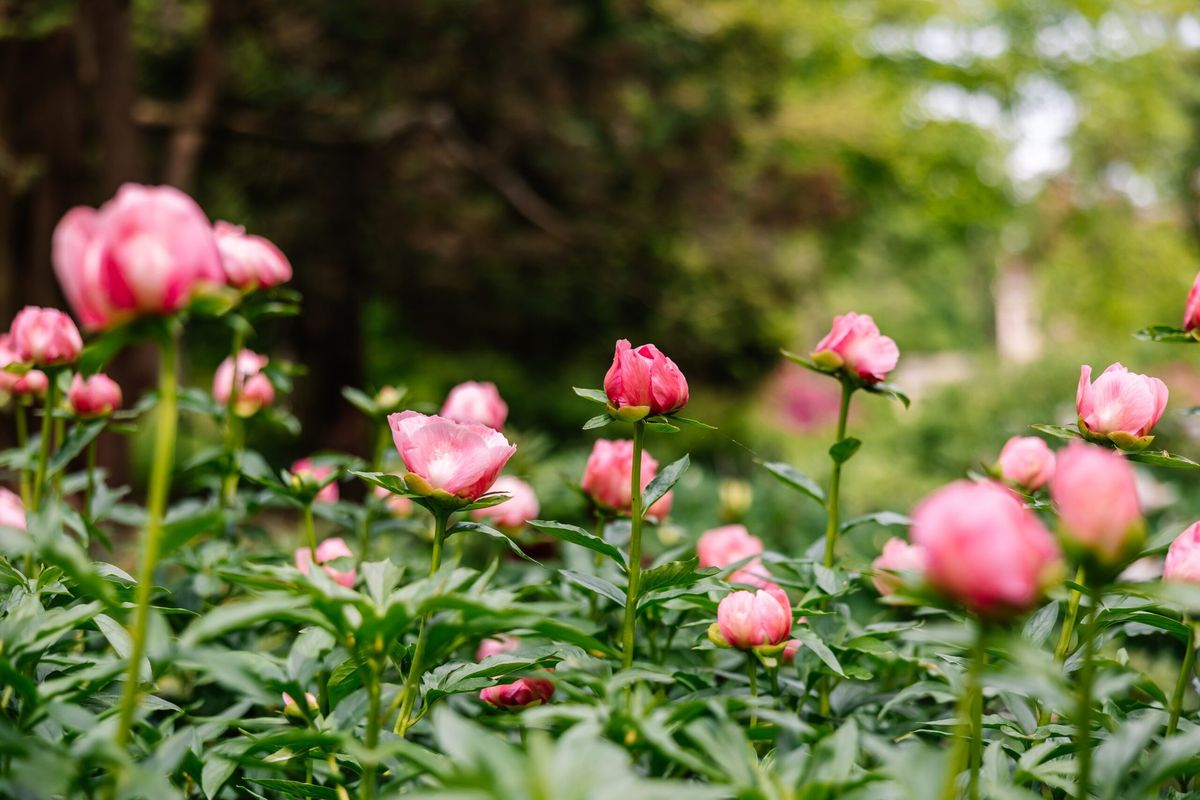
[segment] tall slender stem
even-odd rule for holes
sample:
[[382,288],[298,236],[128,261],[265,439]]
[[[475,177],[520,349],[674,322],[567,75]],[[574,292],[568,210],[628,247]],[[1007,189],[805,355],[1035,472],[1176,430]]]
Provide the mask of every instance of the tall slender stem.
[[987,630],[983,622],[978,622],[975,642],[958,706],[958,724],[952,749],[950,753],[940,796],[942,800],[954,800],[958,795],[958,779],[964,759],[969,763],[968,796],[973,800],[978,797],[978,780],[982,748],[982,674],[986,659]]
[[85,519],[90,522],[92,519],[92,506],[95,489],[95,479],[94,475],[96,467],[96,443],[94,440],[88,444],[86,451],[86,483],[83,508],[83,514]]
[[373,800],[376,793],[377,771],[374,750],[378,744],[381,718],[380,710],[381,698],[381,679],[383,643],[378,638],[375,643],[374,652],[369,660],[368,691],[368,704],[365,745],[371,751],[368,764],[364,768],[360,784],[360,796],[362,800]]
[[231,384],[225,406],[225,446],[229,461],[229,470],[224,477],[219,502],[222,509],[231,505],[235,499],[240,476],[240,467],[238,463],[238,454],[241,442],[241,425],[236,413],[236,408],[239,392],[239,357],[244,341],[244,332],[240,326],[235,326],[232,341],[231,360],[233,366]]
[[35,510],[40,510],[42,501],[45,495],[45,479],[49,457],[50,447],[54,423],[53,414],[57,399],[57,382],[55,373],[50,373],[47,392],[45,398],[45,409],[41,429],[41,436],[39,454],[32,491],[32,505]]
[[355,563],[355,571],[361,570],[362,565],[366,558],[370,542],[370,528],[373,515],[373,510],[370,502],[366,502],[363,507],[363,514],[358,524],[359,528],[358,533],[358,545]]
[[305,503],[303,510],[303,522],[307,546],[310,550],[311,562],[314,566],[317,564],[317,547],[313,509],[313,500],[311,499]]
[[1083,652],[1078,683],[1078,690],[1076,720],[1077,800],[1085,800],[1090,796],[1092,751],[1091,734],[1092,690],[1094,674],[1094,660],[1098,622],[1098,610],[1101,594],[1099,590],[1088,585],[1089,605],[1085,618],[1086,626],[1083,632]]
[[[827,524],[825,540],[825,553],[824,562],[826,567],[832,567],[834,563],[835,549],[839,531],[839,496],[842,461],[831,456],[833,464],[827,500]],[[845,439],[849,406],[854,388],[849,381],[843,379],[835,444]]]
[[1196,655],[1196,628],[1189,616],[1185,614],[1182,621],[1188,628],[1185,653],[1171,701],[1170,714],[1165,736],[1170,737],[1176,732],[1186,688],[1194,672]]
[[[412,723],[410,719],[416,698],[418,681],[422,673],[422,668],[427,643],[430,614],[422,616],[413,656],[401,694],[400,711],[395,724],[394,732],[403,737]],[[431,554],[430,576],[434,575],[441,566],[441,557],[449,514],[440,510],[434,513],[435,525],[433,548]]]
[[750,728],[755,728],[757,724],[757,700],[758,694],[757,671],[757,659],[753,652],[747,650],[746,654],[747,662],[747,671],[749,682],[751,701],[751,705]]
[[[23,451],[28,441],[28,420],[24,398],[16,398],[14,404],[14,411],[16,428],[17,444]],[[23,504],[26,508],[30,508],[32,502],[30,476],[27,469],[22,468],[19,473],[20,493]]]
[[629,549],[628,574],[628,584],[622,641],[622,666],[627,669],[632,666],[635,642],[636,610],[641,573],[642,496],[641,479],[641,465],[645,424],[642,420],[634,423],[631,474],[631,531]]
[[[1065,662],[1076,623],[1082,594],[1079,590],[1072,589],[1068,599],[1067,611],[1055,651],[1055,661],[1060,664]],[[1084,567],[1080,566],[1076,573],[1074,582],[1081,585],[1085,577]]]
[[157,429],[147,499],[147,517],[136,593],[134,622],[131,633],[131,646],[115,736],[116,745],[123,747],[127,742],[133,717],[138,704],[141,662],[145,654],[148,613],[155,571],[161,545],[163,517],[165,513],[175,448],[177,419],[177,367],[179,344],[177,335],[172,335],[169,341],[161,345]]

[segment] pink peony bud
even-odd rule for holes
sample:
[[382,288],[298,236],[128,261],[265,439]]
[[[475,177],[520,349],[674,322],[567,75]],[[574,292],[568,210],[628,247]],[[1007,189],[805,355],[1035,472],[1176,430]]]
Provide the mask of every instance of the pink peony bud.
[[37,366],[56,365],[75,361],[82,351],[83,343],[78,328],[68,315],[56,309],[27,306],[17,314],[12,323],[10,333],[10,345],[19,361]]
[[[294,462],[289,470],[292,475],[302,480],[309,480],[319,484],[335,472],[335,467],[316,463],[311,459],[304,458]],[[337,482],[333,481],[320,489],[314,498],[315,502],[333,503],[338,501],[340,494]]]
[[6,488],[0,487],[0,527],[17,529],[22,531],[26,530],[26,520],[24,506],[19,496]]
[[530,678],[521,678],[512,683],[497,685],[485,688],[480,693],[480,699],[496,707],[518,709],[549,702],[555,691],[554,684],[549,680]]
[[628,414],[628,419],[639,419],[648,415],[669,414],[682,409],[690,399],[687,381],[675,363],[650,343],[633,349],[628,339],[617,340],[613,362],[604,379],[604,389],[610,405],[619,411],[625,408],[634,409]]
[[791,639],[787,641],[781,654],[781,661],[785,664],[793,664],[796,655],[803,646],[803,641],[796,639]]
[[1074,442],[1059,454],[1056,472],[1050,484],[1050,494],[1057,507],[1066,540],[1089,552],[1104,564],[1114,565],[1139,546],[1145,532],[1132,467],[1120,453],[1098,446]]
[[507,418],[508,408],[494,383],[469,381],[457,385],[451,389],[440,412],[440,416],[458,423],[482,425],[499,431]]
[[725,596],[718,605],[717,622],[721,636],[732,647],[745,650],[764,645],[778,645],[786,640],[791,630],[792,620],[790,609],[786,611],[776,596],[764,589],[756,592],[735,591]]
[[1185,330],[1190,331],[1200,326],[1200,275],[1198,273],[1188,294],[1186,304],[1183,326]]
[[[697,554],[699,558],[699,567],[703,568],[714,567],[722,569],[741,560],[760,555],[764,549],[762,541],[749,533],[744,525],[734,524],[709,530],[701,535],[697,543]],[[743,565],[743,569],[759,565],[758,558]]]
[[896,366],[900,352],[894,340],[882,335],[871,316],[850,311],[835,318],[830,332],[817,344],[812,353],[812,359],[821,367],[832,370],[843,369],[862,380],[872,384],[883,381]]
[[1150,432],[1162,415],[1168,400],[1168,390],[1164,382],[1156,378],[1129,372],[1121,363],[1113,363],[1095,381],[1091,383],[1091,367],[1083,364],[1077,391],[1077,408],[1080,431],[1090,437],[1108,439],[1126,449],[1141,449],[1147,446],[1153,438]]
[[926,551],[926,580],[942,594],[962,604],[979,616],[998,617],[1029,609],[1050,584],[1061,577],[1063,569],[1061,554],[1053,538],[1034,514],[1007,488],[993,482],[977,483],[957,480],[926,497],[914,510],[911,534],[912,541]]
[[373,491],[375,497],[384,502],[388,510],[393,516],[400,517],[406,517],[410,515],[414,508],[414,504],[410,498],[395,494],[380,486],[376,486]]
[[1176,538],[1169,547],[1163,567],[1162,576],[1164,580],[1200,584],[1200,521],[1191,525]]
[[[336,537],[324,540],[317,546],[316,555],[316,560],[333,581],[346,588],[352,588],[356,579],[356,570],[351,566],[341,570],[329,563],[342,559],[353,559],[353,554],[342,538]],[[308,547],[303,547],[296,550],[294,555],[296,568],[303,574],[308,574],[312,564],[311,554]]]
[[897,537],[892,537],[886,541],[880,555],[872,563],[874,573],[872,580],[875,587],[881,595],[890,595],[903,586],[903,579],[895,572],[911,572],[924,573],[927,558],[922,548],[908,543]]
[[477,509],[472,512],[472,517],[478,520],[490,519],[499,526],[510,529],[518,529],[524,526],[529,520],[537,518],[539,513],[539,502],[531,486],[523,480],[509,476],[500,476],[492,487],[492,491],[509,494],[511,498],[492,507]]
[[292,276],[292,268],[286,256],[270,241],[260,236],[246,234],[244,227],[219,220],[214,227],[214,237],[221,259],[225,280],[229,286],[239,289],[269,288],[289,281]]
[[6,371],[5,366],[23,363],[13,348],[11,336],[4,334],[0,336],[0,392],[16,396],[43,396],[50,385],[47,376],[39,370],[30,370],[22,374]]
[[[580,488],[600,507],[613,512],[627,514],[631,512],[631,480],[633,444],[631,440],[596,440],[586,464]],[[658,463],[644,448],[642,452],[640,481],[643,491],[657,473]],[[660,520],[668,514],[673,501],[672,492],[668,492],[648,510],[647,516]]]
[[771,580],[769,575],[760,566],[756,571],[744,568],[733,573],[728,579],[729,583],[746,585],[765,592],[776,599],[790,619],[792,612],[792,607],[790,599],[783,588]]
[[493,638],[488,638],[481,641],[476,652],[476,660],[481,661],[490,656],[498,655],[515,651],[519,646],[519,640],[515,637],[505,635],[501,635]]
[[108,416],[122,405],[122,393],[119,385],[105,374],[99,373],[85,379],[79,374],[74,375],[68,394],[68,401],[74,414],[82,418],[92,418]]
[[[281,695],[284,705],[284,711],[285,715],[294,716],[298,717],[303,716],[299,707],[290,694],[285,692]],[[305,692],[305,701],[311,713],[319,713],[319,702],[315,695],[310,692]]]
[[1028,437],[1014,436],[1007,441],[1000,453],[998,461],[999,472],[1004,479],[1029,491],[1033,491],[1041,487],[1052,477],[1055,467],[1055,455],[1046,443],[1038,437]]
[[224,273],[212,229],[204,213],[189,196],[170,186],[150,187],[127,182],[100,210],[78,207],[68,212],[54,229],[52,258],[56,275],[69,302],[81,322],[90,329],[106,329],[127,318],[143,314],[167,314],[184,307],[203,284],[223,284]]
[[458,423],[439,416],[427,416],[411,410],[387,416],[395,445],[409,473],[404,479],[411,490],[430,495],[440,491],[463,500],[474,501],[489,490],[516,449],[500,432],[483,425]]
[[215,373],[212,389],[213,398],[221,405],[227,404],[236,379],[237,392],[233,412],[240,417],[250,417],[274,401],[275,391],[270,379],[263,371],[269,362],[269,358],[244,348],[239,353],[235,362],[231,356],[222,361]]

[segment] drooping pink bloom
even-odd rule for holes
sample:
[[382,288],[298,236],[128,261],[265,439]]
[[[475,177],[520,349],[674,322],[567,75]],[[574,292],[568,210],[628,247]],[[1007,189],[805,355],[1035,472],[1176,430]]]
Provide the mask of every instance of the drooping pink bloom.
[[25,509],[20,497],[6,488],[0,487],[0,527],[12,528],[24,531],[26,527]]
[[555,691],[554,684],[548,680],[525,677],[508,684],[502,684],[484,688],[480,693],[480,699],[496,707],[518,709],[549,702]]
[[889,595],[901,588],[904,580],[895,572],[924,572],[926,560],[924,551],[921,547],[909,543],[897,537],[892,537],[886,541],[880,555],[871,563],[874,570],[872,579],[874,586],[881,595]]
[[476,653],[476,660],[481,661],[490,656],[498,655],[515,651],[519,646],[519,641],[516,637],[505,635],[500,635],[495,637],[483,639],[478,646]]
[[441,491],[467,501],[474,501],[490,489],[516,448],[498,431],[483,425],[458,423],[439,416],[427,416],[411,410],[387,416],[395,445],[409,473],[405,478],[411,490],[426,494]]
[[1035,603],[1049,584],[1061,577],[1063,568],[1061,554],[1054,539],[1034,514],[1023,506],[1011,490],[992,482],[956,481],[936,491],[924,499],[914,511],[911,532],[912,542],[925,550],[927,582],[945,596],[960,603],[981,617],[998,617],[1026,610]]
[[510,495],[509,499],[494,506],[473,510],[472,517],[478,520],[490,520],[501,527],[514,530],[523,527],[529,520],[537,518],[540,510],[538,499],[533,489],[526,481],[510,476],[500,476],[492,487],[492,491]]
[[[342,538],[335,537],[324,540],[317,546],[316,555],[317,564],[321,566],[333,581],[346,588],[352,588],[356,579],[356,572],[353,566],[339,568],[332,563],[341,559],[353,559],[353,553]],[[312,555],[308,547],[301,547],[296,550],[294,555],[296,568],[303,574],[307,575],[312,565]]]
[[726,595],[718,605],[717,622],[721,637],[732,647],[745,650],[764,645],[778,645],[786,640],[791,630],[792,620],[790,609],[786,611],[775,595],[763,589],[753,592],[739,590]]
[[604,378],[604,389],[610,405],[617,410],[625,408],[646,409],[645,413],[635,414],[633,418],[639,418],[647,415],[670,414],[683,408],[689,400],[689,391],[686,379],[676,364],[651,343],[633,349],[628,339],[617,340],[613,362]]
[[246,234],[245,227],[218,220],[213,229],[215,241],[220,254],[225,279],[228,285],[238,289],[269,288],[289,281],[292,276],[292,268],[289,261],[279,248],[264,237]]
[[[322,482],[335,472],[335,467],[331,465],[315,463],[311,458],[304,458],[294,462],[290,469],[292,475],[302,479],[310,480],[316,483]],[[341,494],[336,480],[322,487],[314,497],[315,502],[333,503],[338,501]]]
[[1183,325],[1184,329],[1190,331],[1200,326],[1200,274],[1197,274],[1187,296]]
[[1055,455],[1043,439],[1036,437],[1014,436],[1007,441],[1000,453],[998,461],[999,471],[1004,479],[1029,491],[1034,491],[1049,481],[1055,470]]
[[0,392],[16,396],[40,397],[44,395],[48,388],[49,384],[48,378],[45,373],[39,370],[29,370],[23,373],[11,372],[3,369],[10,365],[23,363],[12,347],[11,338],[8,334],[2,334],[0,338]]
[[264,370],[269,362],[269,358],[247,349],[241,349],[235,361],[231,355],[222,361],[215,373],[212,388],[213,398],[221,405],[227,404],[236,379],[237,389],[233,412],[240,417],[250,417],[263,408],[271,405],[275,397],[274,387]]
[[1113,363],[1095,381],[1091,382],[1091,367],[1083,364],[1077,391],[1077,411],[1081,432],[1087,435],[1110,439],[1121,447],[1142,449],[1150,442],[1151,431],[1161,417],[1168,400],[1168,389],[1164,382],[1156,378],[1129,372],[1121,363]]
[[60,221],[53,235],[52,258],[56,275],[74,312],[87,329],[105,329],[127,318],[143,314],[167,314],[186,306],[200,286],[225,282],[221,260],[209,221],[198,205],[184,193],[170,186],[147,186],[127,182],[98,210],[82,207],[73,208]]
[[15,353],[19,361],[37,366],[53,365],[74,362],[79,356],[83,347],[81,335],[73,320],[65,313],[57,309],[26,306],[14,318],[10,331],[10,346]]
[[440,412],[440,416],[459,423],[481,425],[498,430],[502,429],[508,415],[508,407],[501,397],[495,384],[490,382],[481,382],[469,381],[457,385],[451,389]]
[[870,315],[849,312],[835,317],[830,332],[820,340],[812,352],[812,358],[818,365],[828,369],[844,369],[866,382],[875,383],[883,381],[896,366],[899,356],[899,350],[894,340],[882,334]]
[[1162,576],[1164,580],[1200,584],[1200,522],[1195,522],[1184,531],[1170,544],[1164,564]]
[[380,486],[376,486],[373,491],[375,497],[383,501],[387,507],[388,511],[395,517],[406,517],[410,515],[414,508],[414,504],[410,498],[400,495],[395,494]]
[[[626,514],[630,513],[632,499],[631,484],[633,457],[633,442],[629,440],[596,440],[586,465],[580,488],[600,507],[613,512]],[[658,463],[644,448],[642,452],[640,482],[643,491],[657,473]],[[668,492],[648,510],[647,516],[660,520],[668,514],[673,500],[673,492]]]
[[111,415],[122,403],[122,392],[119,385],[108,376],[102,373],[98,373],[85,379],[79,374],[74,375],[68,394],[68,401],[74,414],[82,418],[93,418]]
[[[702,534],[697,541],[697,552],[700,568],[714,567],[722,569],[732,564],[761,554],[764,548],[761,539],[750,534],[743,524],[733,524],[712,529]],[[759,560],[755,559],[744,564],[743,569],[757,565]]]
[[1057,507],[1066,540],[1089,552],[1106,564],[1115,564],[1136,547],[1145,535],[1133,468],[1119,452],[1075,441],[1059,454],[1056,472],[1050,483],[1050,494]]

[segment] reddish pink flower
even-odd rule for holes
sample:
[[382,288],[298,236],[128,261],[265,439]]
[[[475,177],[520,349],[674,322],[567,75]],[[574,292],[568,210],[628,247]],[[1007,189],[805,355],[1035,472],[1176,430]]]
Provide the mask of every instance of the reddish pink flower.
[[817,344],[812,353],[812,358],[818,365],[828,369],[844,369],[866,382],[875,383],[883,381],[896,366],[899,356],[899,350],[894,340],[887,336],[883,336],[871,316],[849,312],[835,318],[830,332]]
[[[321,483],[336,471],[334,466],[315,463],[311,458],[304,458],[294,462],[290,469],[292,475],[303,480],[310,480],[316,483]],[[338,501],[340,494],[337,482],[333,481],[322,487],[314,497],[315,502],[333,503]]]
[[413,512],[414,504],[410,498],[395,494],[380,486],[376,486],[373,491],[375,497],[383,501],[392,515],[398,517],[407,517]]
[[956,481],[936,491],[921,502],[914,512],[911,533],[912,541],[926,551],[926,581],[946,597],[959,602],[980,616],[996,617],[1026,610],[1034,604],[1048,585],[1061,576],[1063,567],[1060,552],[1053,538],[1034,514],[1023,506],[1012,492],[999,484]]
[[493,638],[488,638],[481,641],[476,652],[476,660],[481,661],[490,656],[498,655],[515,651],[519,646],[519,640],[515,637],[505,635],[501,635]]
[[1133,470],[1129,463],[1120,453],[1099,446],[1075,442],[1060,453],[1055,474],[1050,484],[1050,494],[1057,507],[1066,540],[1093,554],[1103,563],[1114,564],[1130,553],[1140,543],[1144,530]]
[[1004,479],[1029,491],[1033,491],[1041,487],[1052,477],[1055,467],[1055,455],[1046,443],[1038,437],[1028,437],[1014,436],[1007,441],[1000,453],[998,461],[999,471]]
[[[632,482],[633,444],[631,440],[601,440],[596,441],[586,464],[580,488],[599,506],[607,510],[624,514],[630,513],[632,500],[631,491]],[[657,473],[658,463],[644,448],[642,452],[640,482],[643,491]],[[660,520],[668,514],[673,501],[672,492],[668,492],[648,510],[647,516]]]
[[[703,568],[714,567],[722,569],[739,561],[760,555],[764,549],[762,541],[749,533],[744,525],[734,524],[711,529],[702,534],[697,543],[697,554],[699,558],[699,567]],[[759,565],[758,558],[743,564],[743,569]]]
[[613,362],[604,379],[604,389],[610,405],[615,409],[646,409],[644,413],[633,412],[632,420],[648,415],[667,414],[680,410],[688,403],[689,391],[686,379],[675,363],[651,343],[633,348],[627,339],[617,341]]
[[78,207],[68,212],[55,228],[52,254],[55,271],[68,301],[85,327],[104,330],[132,315],[170,313],[186,305],[200,286],[225,282],[221,260],[208,219],[192,198],[170,186],[153,187],[127,183],[100,210]]
[[7,334],[2,334],[0,338],[0,393],[5,393],[19,397],[24,396],[39,397],[45,394],[48,388],[49,382],[45,373],[38,370],[30,370],[24,373],[8,372],[4,368],[10,365],[23,363],[11,345],[11,337]]
[[[331,563],[343,559],[353,559],[353,554],[343,539],[339,537],[325,539],[317,546],[316,555],[317,564],[321,566],[333,581],[346,588],[352,588],[356,579],[356,571],[352,565],[341,569]],[[303,574],[307,575],[312,565],[312,555],[308,547],[303,547],[296,550],[294,555],[296,568]]]
[[1163,580],[1176,581],[1200,584],[1200,522],[1192,524],[1173,541],[1168,550],[1163,567]]
[[785,664],[793,664],[796,655],[803,646],[803,641],[796,639],[789,639],[786,643],[781,655],[781,661]]
[[79,374],[74,375],[68,394],[68,401],[75,415],[84,418],[108,416],[122,405],[122,392],[119,385],[104,373],[98,373],[85,379]]
[[214,374],[212,393],[215,400],[222,405],[227,404],[236,379],[237,392],[233,412],[239,417],[250,417],[273,402],[275,397],[274,386],[263,370],[269,362],[268,357],[255,353],[248,349],[242,349],[237,356],[236,365],[232,356],[223,360]]
[[411,410],[388,416],[395,445],[409,473],[404,477],[410,489],[425,494],[441,491],[467,501],[474,501],[489,490],[516,449],[500,432],[482,425],[458,423],[439,416],[427,416]]
[[1113,363],[1095,381],[1091,383],[1091,367],[1083,364],[1077,391],[1077,410],[1081,432],[1087,435],[1110,439],[1121,447],[1141,449],[1148,445],[1152,437],[1150,432],[1162,415],[1168,400],[1168,390],[1164,382],[1156,378],[1129,372],[1121,363]]
[[440,416],[453,421],[466,424],[476,424],[499,430],[504,426],[508,412],[508,407],[501,397],[495,383],[469,381],[457,385],[451,389],[440,412]]
[[1185,330],[1190,331],[1200,326],[1200,273],[1195,278],[1187,297],[1183,326]]
[[552,681],[525,677],[511,683],[487,687],[480,692],[480,699],[496,707],[518,709],[549,702],[556,690]]
[[793,623],[789,605],[786,611],[777,597],[764,589],[756,592],[735,591],[725,596],[718,605],[717,622],[721,637],[732,647],[745,650],[764,645],[777,645],[786,641]]
[[287,258],[272,242],[260,236],[246,234],[244,226],[218,221],[214,227],[214,237],[220,256],[225,279],[229,286],[239,289],[269,288],[289,281],[292,276],[292,268]]
[[539,513],[539,502],[534,490],[527,482],[511,476],[500,476],[492,487],[492,491],[510,495],[509,499],[494,506],[473,510],[472,517],[478,520],[490,520],[503,528],[518,529],[524,526],[529,520],[537,518]]
[[20,497],[8,489],[0,487],[0,527],[17,529],[22,531],[26,530],[26,520],[24,506]]
[[895,572],[923,572],[925,568],[925,553],[919,546],[913,545],[897,537],[892,537],[885,542],[882,552],[872,563],[874,573],[872,580],[875,587],[881,595],[890,595],[903,586],[902,578]]
[[68,315],[56,309],[26,306],[15,317],[11,326],[9,344],[19,361],[37,366],[56,365],[75,361],[82,351],[83,343],[78,328]]

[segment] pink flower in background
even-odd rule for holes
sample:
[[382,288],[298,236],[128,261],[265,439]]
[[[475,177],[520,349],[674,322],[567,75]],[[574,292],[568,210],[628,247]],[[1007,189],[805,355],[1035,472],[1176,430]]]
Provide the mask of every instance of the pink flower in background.
[[1183,325],[1184,329],[1190,331],[1200,326],[1200,274],[1197,274],[1191,287],[1187,297],[1184,319]]
[[464,424],[476,424],[499,430],[504,426],[508,412],[508,407],[501,397],[495,383],[469,381],[457,385],[451,389],[440,412],[441,417]]
[[781,661],[785,664],[793,664],[796,655],[803,646],[803,641],[796,639],[789,639],[786,643],[781,655]]
[[[700,536],[697,543],[697,554],[699,558],[699,567],[703,568],[714,567],[722,569],[741,560],[760,555],[764,549],[762,541],[749,533],[744,525],[734,524],[720,527],[707,531]],[[755,559],[746,563],[742,569],[756,566],[759,562]]]
[[1144,530],[1133,468],[1120,453],[1099,446],[1074,442],[1059,454],[1056,472],[1050,484],[1050,494],[1056,505],[1063,527],[1064,538],[1093,554],[1104,563],[1113,564],[1119,561],[1140,543]]
[[26,527],[25,509],[21,499],[17,494],[0,486],[0,527],[12,528],[24,531]]
[[[580,488],[600,507],[614,512],[628,514],[631,510],[631,486],[633,455],[633,442],[629,440],[601,440],[596,441],[586,464]],[[643,491],[657,473],[658,463],[644,448],[642,452],[640,482]],[[668,492],[648,510],[647,516],[660,520],[668,514],[673,501],[672,492]]]
[[1110,439],[1124,447],[1145,447],[1149,442],[1150,432],[1162,415],[1168,400],[1168,390],[1164,382],[1156,378],[1129,372],[1121,363],[1113,363],[1095,381],[1091,382],[1091,367],[1083,364],[1077,391],[1077,410],[1081,432]]
[[871,316],[849,312],[835,318],[830,332],[817,344],[812,353],[812,358],[819,366],[829,369],[843,368],[866,382],[875,383],[883,381],[896,366],[899,356],[899,350],[894,340],[889,337],[882,335]]
[[1170,545],[1163,567],[1163,580],[1176,581],[1200,584],[1200,521],[1188,527]]
[[648,409],[645,415],[669,414],[683,408],[689,400],[689,391],[686,379],[675,363],[651,343],[633,348],[628,340],[622,338],[616,344],[613,362],[604,378],[604,389],[610,405],[617,410],[628,407]]
[[752,591],[734,591],[724,597],[718,605],[717,623],[721,636],[729,646],[743,650],[764,645],[776,645],[785,642],[791,630],[792,620],[790,610],[785,610],[776,596],[765,590]]
[[892,537],[886,541],[880,555],[872,563],[874,573],[872,580],[875,587],[881,595],[890,595],[903,586],[903,579],[895,572],[923,572],[926,564],[926,555],[921,547],[911,544],[897,537]]
[[269,288],[289,281],[292,276],[292,268],[288,260],[278,247],[264,237],[246,234],[243,226],[217,221],[213,230],[214,237],[220,256],[225,279],[228,285],[238,289]]
[[410,475],[405,478],[410,488],[415,490],[442,491],[465,500],[474,501],[489,490],[516,449],[501,433],[487,426],[458,423],[439,416],[427,416],[411,410],[387,416],[395,445]]
[[16,315],[11,325],[9,345],[21,362],[41,366],[74,362],[79,356],[83,347],[82,338],[73,320],[65,313],[56,309],[27,306]]
[[510,476],[500,476],[490,489],[494,491],[510,495],[509,499],[494,506],[473,510],[472,517],[478,520],[489,519],[499,526],[510,529],[522,528],[529,520],[537,518],[539,513],[539,502],[534,490],[526,481]]
[[[311,458],[304,458],[294,462],[289,470],[293,476],[319,483],[326,479],[336,471],[334,466],[315,463]],[[338,501],[340,494],[337,482],[333,481],[320,489],[314,498],[315,502],[333,503]]]
[[942,594],[981,616],[993,617],[1026,610],[1036,602],[1050,583],[1061,577],[1063,568],[1061,554],[1053,538],[1034,514],[1023,506],[1010,490],[994,482],[974,483],[965,480],[953,482],[929,495],[915,508],[911,532],[912,542],[926,550],[926,580]]
[[53,235],[52,258],[58,280],[77,317],[88,328],[105,329],[127,318],[141,314],[167,314],[184,307],[203,284],[224,284],[224,273],[212,229],[205,214],[191,198],[173,187],[126,183],[98,210],[82,207],[73,208],[60,221]]
[[11,337],[7,334],[2,334],[0,338],[0,392],[16,396],[43,396],[48,388],[49,382],[45,373],[38,370],[30,370],[21,374],[7,371],[3,368],[10,365],[23,363],[12,346]]
[[[330,563],[342,559],[353,559],[353,554],[343,539],[339,537],[325,539],[317,546],[316,555],[317,564],[321,566],[331,579],[343,587],[352,588],[356,579],[356,572],[352,565],[341,570]],[[307,575],[312,565],[312,557],[308,547],[303,547],[296,550],[294,555],[296,568],[303,574]]]
[[269,362],[268,357],[254,352],[248,349],[243,349],[237,354],[236,365],[232,356],[223,360],[215,372],[212,389],[213,398],[221,405],[227,404],[236,379],[237,392],[234,407],[234,413],[241,417],[250,417],[264,407],[271,405],[275,397],[275,390],[269,378],[263,371]]
[[485,688],[480,693],[480,700],[497,707],[518,709],[549,702],[555,691],[554,684],[549,680],[530,678],[520,678],[514,682]]
[[1007,441],[1000,453],[998,461],[999,471],[1004,479],[1030,491],[1040,488],[1052,477],[1055,467],[1055,455],[1046,443],[1038,437],[1028,437],[1014,436]]
[[788,361],[781,366],[768,388],[767,400],[783,424],[803,432],[815,431],[835,422],[839,411],[839,389],[825,378]]
[[68,401],[75,415],[84,418],[92,418],[110,415],[122,405],[122,392],[119,385],[107,375],[99,373],[85,379],[79,374],[74,375],[68,394]]
[[392,515],[398,517],[406,517],[410,515],[414,508],[414,504],[410,498],[395,494],[380,486],[376,486],[373,491],[375,497],[383,501]]
[[519,640],[515,637],[504,635],[491,638],[487,638],[481,641],[476,652],[476,660],[481,661],[490,656],[498,655],[515,651],[519,646]]

